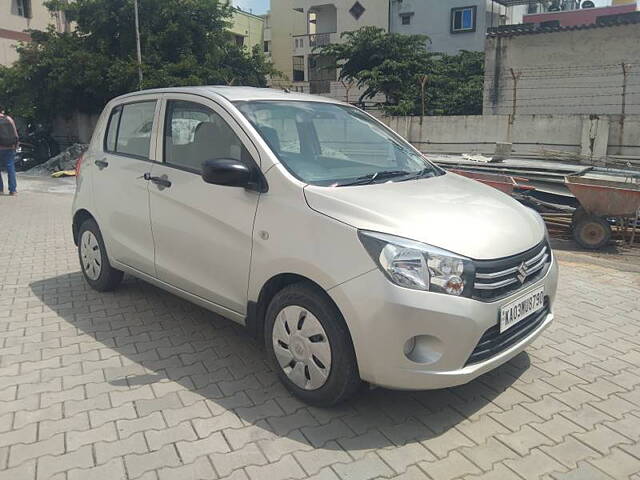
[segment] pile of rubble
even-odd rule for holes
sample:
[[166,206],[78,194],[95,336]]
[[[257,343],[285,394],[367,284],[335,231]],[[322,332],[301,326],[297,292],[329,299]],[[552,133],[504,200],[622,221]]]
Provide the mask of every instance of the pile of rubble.
[[87,144],[74,144],[47,161],[28,170],[27,173],[31,175],[49,175],[56,172],[63,171],[74,170],[78,158],[87,150],[88,146]]

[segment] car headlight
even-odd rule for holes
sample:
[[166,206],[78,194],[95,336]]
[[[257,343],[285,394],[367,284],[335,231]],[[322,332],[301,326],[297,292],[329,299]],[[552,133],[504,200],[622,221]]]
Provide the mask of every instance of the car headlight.
[[358,231],[359,237],[363,245],[374,261],[391,282],[402,287],[418,290],[429,291],[459,296],[470,297],[472,292],[475,270],[474,266],[471,260],[448,251],[422,243],[391,235],[368,231]]

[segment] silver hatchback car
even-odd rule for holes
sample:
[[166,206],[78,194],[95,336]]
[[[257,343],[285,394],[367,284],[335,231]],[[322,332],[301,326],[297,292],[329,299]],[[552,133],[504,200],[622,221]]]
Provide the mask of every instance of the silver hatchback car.
[[73,232],[84,277],[99,292],[114,289],[127,272],[242,324],[265,342],[266,353],[289,391],[315,405],[331,405],[351,397],[363,382],[398,389],[431,389],[463,384],[509,360],[528,346],[552,321],[558,273],[541,216],[497,190],[438,168],[392,130],[357,108],[325,98],[273,90],[238,87],[189,87],[136,92],[112,100],[102,112],[88,150],[78,166],[78,184],[73,206]]

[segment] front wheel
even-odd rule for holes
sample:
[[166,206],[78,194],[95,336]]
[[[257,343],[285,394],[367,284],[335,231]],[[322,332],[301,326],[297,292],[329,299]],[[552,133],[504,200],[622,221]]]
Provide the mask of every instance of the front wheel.
[[310,284],[300,283],[286,287],[275,295],[267,309],[265,325],[265,340],[267,353],[280,379],[289,391],[307,403],[318,406],[330,406],[343,402],[356,393],[361,384],[355,354],[348,329],[340,312],[326,294]]
[[119,284],[123,277],[123,272],[113,268],[110,264],[99,227],[93,219],[87,219],[80,227],[78,234],[78,253],[82,271],[85,279],[90,286],[94,289],[101,292],[114,290]]

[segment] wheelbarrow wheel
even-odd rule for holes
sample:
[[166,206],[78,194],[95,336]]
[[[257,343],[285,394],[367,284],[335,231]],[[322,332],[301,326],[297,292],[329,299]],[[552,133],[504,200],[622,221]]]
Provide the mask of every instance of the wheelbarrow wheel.
[[583,248],[595,250],[603,247],[608,244],[611,239],[612,233],[610,225],[604,218],[594,215],[586,214],[578,220],[573,231],[574,240]]
[[585,209],[581,206],[579,206],[579,207],[575,209],[572,215],[572,220],[571,225],[573,231],[576,227],[579,222],[588,215],[588,214]]

